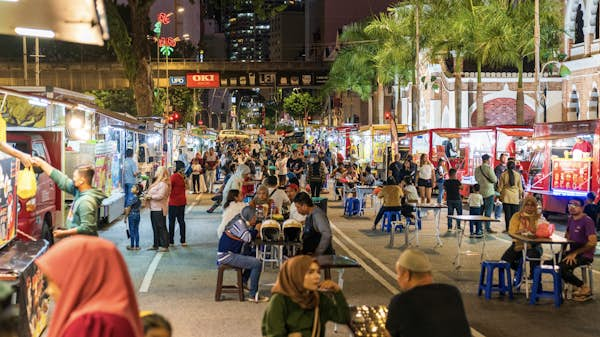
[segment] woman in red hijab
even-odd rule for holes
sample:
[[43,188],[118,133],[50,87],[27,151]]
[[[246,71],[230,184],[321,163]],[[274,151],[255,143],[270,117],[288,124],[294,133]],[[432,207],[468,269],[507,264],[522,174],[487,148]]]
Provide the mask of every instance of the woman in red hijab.
[[73,337],[77,336],[96,337],[143,337],[142,329],[136,297],[125,262],[114,244],[102,238],[79,235],[62,240],[49,249],[46,253],[36,260],[37,265],[48,281],[47,292],[57,303],[49,326],[48,337]]

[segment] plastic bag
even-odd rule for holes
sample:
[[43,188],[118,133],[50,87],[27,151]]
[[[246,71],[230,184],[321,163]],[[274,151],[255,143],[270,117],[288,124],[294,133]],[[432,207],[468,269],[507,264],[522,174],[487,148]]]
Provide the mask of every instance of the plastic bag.
[[37,190],[37,180],[33,169],[30,167],[22,170],[18,172],[17,177],[17,194],[19,198],[24,199],[29,199],[35,197]]
[[555,227],[553,224],[547,223],[539,223],[537,227],[535,235],[539,238],[547,238],[551,237],[554,231]]

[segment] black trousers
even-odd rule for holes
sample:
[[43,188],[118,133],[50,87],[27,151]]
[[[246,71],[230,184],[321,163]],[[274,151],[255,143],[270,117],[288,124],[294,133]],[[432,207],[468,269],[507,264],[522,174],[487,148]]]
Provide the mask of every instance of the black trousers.
[[[565,282],[577,286],[575,287],[580,287],[584,285],[583,281],[576,277],[573,272],[575,268],[579,266],[588,264],[592,262],[592,260],[580,254],[576,256],[574,264],[570,265],[563,261],[559,261],[560,273],[562,278]],[[569,251],[562,254],[563,259],[571,252]]]
[[168,248],[168,235],[166,225],[166,217],[164,216],[162,211],[150,211],[151,222],[153,231],[153,247],[161,247]]
[[517,213],[519,210],[519,204],[514,204],[504,203],[502,204],[505,215],[505,227],[507,232],[509,229],[510,220],[511,220],[513,215]]
[[199,193],[200,191],[200,174],[192,174],[192,180],[193,192],[195,193]]
[[322,182],[310,182],[311,194],[312,197],[320,197],[320,195],[322,187]]
[[[501,260],[508,262],[513,270],[517,270],[523,258],[523,254],[521,250],[516,251],[514,241],[510,247],[506,250],[502,256]],[[542,249],[540,245],[528,245],[527,254],[528,259],[534,258],[539,259],[542,254]],[[534,260],[530,262],[530,275],[532,275],[534,268],[540,264],[540,260]]]
[[376,226],[380,221],[386,211],[401,211],[403,210],[402,206],[382,206],[379,210],[374,221],[374,225]]
[[168,212],[169,224],[169,243],[174,244],[175,220],[178,222],[180,231],[180,243],[186,243],[186,226],[184,217],[185,215],[185,205],[181,206],[169,206]]

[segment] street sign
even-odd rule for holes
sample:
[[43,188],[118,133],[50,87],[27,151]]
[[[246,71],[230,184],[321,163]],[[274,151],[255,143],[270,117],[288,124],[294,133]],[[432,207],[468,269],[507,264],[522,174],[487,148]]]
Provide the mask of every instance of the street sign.
[[188,88],[216,88],[220,87],[220,77],[218,72],[205,72],[203,73],[189,73],[186,75],[187,85]]
[[185,86],[186,84],[186,77],[184,76],[171,76],[170,75],[169,80],[170,85],[175,86]]

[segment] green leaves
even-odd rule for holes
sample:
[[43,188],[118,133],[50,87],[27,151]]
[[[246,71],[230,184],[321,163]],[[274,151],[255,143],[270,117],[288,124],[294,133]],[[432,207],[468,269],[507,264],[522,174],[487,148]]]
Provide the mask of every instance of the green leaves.
[[309,116],[317,115],[321,113],[323,108],[323,103],[321,99],[317,97],[313,97],[310,93],[306,92],[294,92],[284,99],[283,107],[285,111],[289,113],[292,117],[299,118],[305,118]]

